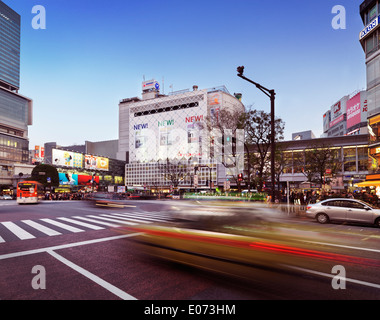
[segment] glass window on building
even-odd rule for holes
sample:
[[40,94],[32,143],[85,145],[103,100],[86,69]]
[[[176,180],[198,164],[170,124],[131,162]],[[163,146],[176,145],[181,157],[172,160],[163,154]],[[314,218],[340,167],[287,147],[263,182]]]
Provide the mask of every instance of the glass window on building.
[[284,161],[283,169],[283,173],[286,174],[292,174],[293,168],[293,156],[292,152],[284,152],[283,155],[283,163]]
[[357,148],[358,160],[358,171],[367,171],[368,169],[368,147],[359,147]]
[[368,127],[369,135],[369,144],[373,144],[379,142],[380,142],[380,136],[379,138],[380,132],[380,115],[369,119],[369,129]]
[[344,171],[356,172],[356,149],[355,147],[351,147],[349,148],[345,148],[344,147],[343,152],[344,160],[343,158]]
[[302,173],[304,169],[305,161],[305,156],[304,151],[296,151],[294,152],[293,153],[293,167],[294,173]]
[[365,42],[365,50],[367,55],[377,50],[377,46],[378,42],[377,43],[378,38],[377,36],[377,32],[375,32],[370,36],[369,36],[367,40]]
[[372,147],[374,148],[370,148],[369,157],[369,167],[368,169],[369,173],[379,173],[380,171],[380,147]]
[[377,4],[375,5],[368,11],[367,20],[368,20],[367,23],[368,24],[377,17],[378,13],[378,8]]

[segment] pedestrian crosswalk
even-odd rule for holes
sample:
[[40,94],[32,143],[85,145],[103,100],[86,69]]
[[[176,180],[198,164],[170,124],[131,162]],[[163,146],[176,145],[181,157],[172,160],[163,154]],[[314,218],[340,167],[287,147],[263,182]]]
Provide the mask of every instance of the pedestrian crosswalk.
[[170,215],[162,212],[131,212],[123,213],[119,212],[111,213],[98,214],[80,215],[65,217],[44,218],[33,220],[28,219],[17,221],[10,221],[0,222],[0,243],[11,242],[17,240],[26,240],[44,237],[48,237],[57,236],[70,233],[77,233],[96,230],[101,230],[109,228],[116,228],[129,225],[146,224],[157,222],[164,222],[170,220]]

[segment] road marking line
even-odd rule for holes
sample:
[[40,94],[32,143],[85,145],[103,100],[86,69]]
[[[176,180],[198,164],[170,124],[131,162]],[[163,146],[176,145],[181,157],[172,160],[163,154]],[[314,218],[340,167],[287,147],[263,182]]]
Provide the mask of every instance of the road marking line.
[[105,225],[109,227],[121,227],[121,225],[118,225],[105,222],[92,219],[81,216],[74,216],[73,218],[79,219],[91,222],[98,224]]
[[0,243],[4,243],[5,241],[0,235]]
[[95,230],[101,230],[105,228],[98,226],[89,224],[81,221],[77,221],[69,218],[63,217],[59,217],[58,219],[75,224],[89,228]]
[[2,226],[3,225],[20,239],[23,240],[29,239],[33,239],[36,237],[24,230],[12,222],[2,222]]
[[109,221],[118,223],[132,225],[136,225],[136,223],[123,221],[110,218],[103,217],[99,216],[87,215],[87,217]]
[[45,234],[49,236],[53,236],[60,235],[62,234],[59,232],[44,226],[38,223],[31,220],[22,220],[22,222],[28,225]]
[[[128,220],[141,223],[151,223],[151,221],[147,221],[133,218],[131,218],[126,215],[119,214],[113,213],[115,214],[107,215],[108,216],[113,217],[119,219]],[[118,217],[119,216],[121,217]]]
[[48,250],[52,250],[54,251],[74,247],[91,244],[121,239],[140,235],[143,233],[133,233],[131,234],[114,236],[105,238],[95,239],[83,241],[75,243],[66,244],[49,247],[29,250],[19,252],[11,253],[0,255],[0,260],[2,260],[34,254],[43,253],[47,252]]
[[51,250],[50,250],[45,251],[58,260],[62,263],[91,280],[120,298],[124,300],[137,300],[136,298],[123,291],[106,281],[97,276],[81,267],[68,260],[55,252]]
[[43,218],[45,219],[40,219],[43,221],[59,227],[66,230],[76,233],[80,232],[84,232],[84,230],[74,227],[64,224],[54,220]]
[[118,213],[118,215],[122,215],[128,217],[137,217],[139,219],[154,221],[167,221],[167,220],[159,218],[158,218],[155,216],[144,215],[133,213]]
[[[334,278],[336,275],[325,273],[307,269],[302,268],[288,265],[283,265],[289,268],[313,274],[327,277],[332,278]],[[358,284],[361,285],[372,287],[379,289],[380,289],[380,285],[379,284],[371,283],[359,280],[349,278],[345,278],[345,281]]]

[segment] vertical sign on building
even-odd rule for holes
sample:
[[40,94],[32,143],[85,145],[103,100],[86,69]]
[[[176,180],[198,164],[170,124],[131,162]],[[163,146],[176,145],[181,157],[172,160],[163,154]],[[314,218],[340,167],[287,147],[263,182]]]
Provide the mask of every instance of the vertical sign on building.
[[360,123],[361,121],[361,101],[360,92],[353,97],[347,101],[347,129],[348,129]]

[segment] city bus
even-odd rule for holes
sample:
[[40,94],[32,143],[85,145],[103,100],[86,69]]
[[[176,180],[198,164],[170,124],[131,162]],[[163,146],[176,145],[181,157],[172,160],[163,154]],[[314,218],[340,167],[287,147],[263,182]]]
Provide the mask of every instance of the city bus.
[[22,181],[24,182],[19,182],[17,185],[17,203],[21,204],[25,204],[38,203],[42,200],[43,194],[43,186],[41,183],[34,181]]

